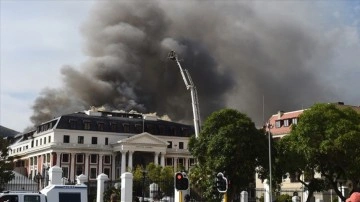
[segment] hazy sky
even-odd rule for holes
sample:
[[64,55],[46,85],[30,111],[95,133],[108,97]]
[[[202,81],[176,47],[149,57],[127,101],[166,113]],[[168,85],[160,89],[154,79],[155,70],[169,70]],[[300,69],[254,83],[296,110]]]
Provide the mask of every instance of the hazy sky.
[[[229,80],[224,91],[224,103],[206,107],[222,106],[231,107],[249,114],[250,117],[258,121],[262,119],[262,101],[265,96],[266,117],[280,110],[296,110],[310,105],[315,102],[333,102],[342,101],[351,105],[360,105],[360,1],[286,1],[230,1],[204,5],[200,3],[192,4],[188,1],[161,1],[157,10],[172,23],[163,22],[167,30],[162,33],[165,37],[174,38],[176,42],[183,41],[197,41],[208,51],[206,55],[212,58],[217,69],[233,71],[234,85]],[[1,27],[0,42],[0,125],[22,132],[27,127],[32,125],[30,118],[34,113],[32,107],[43,89],[60,89],[64,87],[63,76],[68,83],[70,78],[65,77],[71,72],[86,73],[83,63],[91,62],[95,56],[94,41],[98,35],[97,25],[94,21],[96,16],[105,19],[104,15],[112,15],[108,5],[87,0],[59,1],[54,0],[40,1],[0,0]],[[217,26],[224,32],[221,34],[201,34],[201,30],[219,31],[208,27],[223,22],[227,25]],[[273,82],[262,82],[260,86],[245,78],[261,79],[260,75],[268,75]],[[194,72],[194,82],[204,89],[207,85],[199,80],[198,73]],[[198,87],[201,95],[200,107],[206,105],[206,93]],[[196,19],[205,19],[204,28],[194,26]],[[133,1],[117,1],[120,7]],[[278,89],[289,92],[281,94],[276,91],[277,85],[283,85]],[[288,55],[284,54],[290,50],[299,51]],[[244,68],[230,67],[236,63]],[[218,82],[224,85],[225,76]],[[311,83],[318,85],[311,90]],[[118,18],[126,22],[123,15]],[[289,105],[284,104],[281,100],[286,100]],[[146,8],[138,11],[146,13]],[[295,43],[291,39],[299,41],[299,45]],[[306,75],[310,78],[307,85]],[[185,23],[194,23],[192,27]],[[249,69],[258,69],[255,73]],[[235,82],[242,79],[247,82]],[[137,1],[141,4],[148,1]],[[136,12],[138,7],[131,8]],[[187,96],[191,95],[184,89]],[[66,65],[72,67],[63,69]],[[175,77],[181,82],[181,77]],[[288,46],[295,46],[288,50]],[[237,55],[230,58],[230,54]],[[261,92],[261,85],[265,86]],[[268,89],[273,89],[270,94]]]

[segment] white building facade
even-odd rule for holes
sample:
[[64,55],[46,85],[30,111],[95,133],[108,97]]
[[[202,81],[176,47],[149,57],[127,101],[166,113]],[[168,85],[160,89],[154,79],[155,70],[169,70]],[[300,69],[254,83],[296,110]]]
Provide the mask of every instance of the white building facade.
[[15,158],[15,171],[19,172],[31,178],[39,173],[44,177],[46,174],[46,170],[52,166],[57,165],[63,169],[63,177],[67,178],[69,182],[74,182],[77,176],[81,174],[88,176],[89,180],[96,180],[96,178],[101,172],[107,174],[111,180],[119,179],[122,173],[133,170],[136,166],[140,165],[144,167],[148,164],[152,162],[157,165],[174,167],[174,170],[183,169],[188,170],[191,166],[195,164],[195,160],[188,151],[188,142],[191,135],[194,134],[194,128],[191,126],[158,119],[155,117],[147,117],[140,114],[114,112],[110,112],[90,110],[61,116],[37,126],[36,130],[17,135],[13,140],[9,148],[9,154]]

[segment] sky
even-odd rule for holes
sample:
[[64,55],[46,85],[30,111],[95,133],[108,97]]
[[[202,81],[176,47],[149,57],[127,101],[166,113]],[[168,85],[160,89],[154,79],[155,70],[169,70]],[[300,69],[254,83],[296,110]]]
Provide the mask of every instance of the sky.
[[[60,103],[56,96],[62,94],[62,99],[83,92],[92,92],[85,88],[91,86],[97,93],[115,88],[114,95],[122,97],[121,102],[108,94],[100,94],[110,99],[109,103],[83,94],[70,101],[79,108],[66,107],[77,111],[91,105],[134,106],[139,110],[163,112],[149,96],[140,98],[143,92],[160,93],[153,91],[166,84],[162,83],[151,89],[152,83],[143,74],[150,75],[153,71],[137,67],[156,62],[156,67],[166,63],[154,61],[146,55],[162,56],[163,52],[151,49],[154,47],[164,48],[170,46],[181,54],[187,67],[197,64],[207,64],[209,69],[190,70],[199,93],[201,113],[208,114],[215,109],[225,107],[235,108],[246,113],[258,123],[278,110],[295,110],[308,107],[315,102],[334,102],[341,101],[351,105],[360,105],[360,94],[358,88],[360,84],[360,1],[239,1],[209,1],[205,3],[190,1],[160,1],[157,5],[138,0],[133,6],[133,1],[118,1],[114,6],[113,2],[82,0],[42,0],[38,1],[0,0],[0,125],[21,132],[41,120],[39,114],[42,108],[59,110],[63,113],[65,108],[56,108],[47,102]],[[108,74],[103,73],[99,66],[110,68],[124,66],[118,75],[122,76],[131,74],[136,82],[111,80]],[[178,100],[184,97],[171,94],[175,90],[167,89],[160,92],[169,95],[164,103],[160,100],[162,106],[179,101],[179,109],[187,105]],[[179,92],[184,85],[180,77],[175,77],[177,85],[171,86]],[[191,113],[184,114],[180,111],[169,115],[187,119]],[[139,45],[135,39],[152,40],[146,44],[151,48]],[[146,63],[141,63],[134,53],[141,53]],[[170,105],[167,109],[176,111],[176,105]],[[147,27],[147,22],[158,29],[154,30]],[[80,80],[85,86],[75,90],[79,85]],[[118,27],[110,25],[114,21],[118,23]],[[164,72],[173,73],[166,66]],[[129,56],[135,57],[134,62],[130,62]],[[184,87],[184,96],[190,96]],[[138,72],[134,77],[129,70]],[[134,21],[135,17],[146,23]],[[138,89],[139,83],[147,84]],[[111,59],[115,51],[118,56]],[[116,65],[108,64],[120,60]],[[128,50],[123,46],[135,47]],[[58,114],[47,113],[50,117]],[[117,34],[123,38],[118,41]],[[126,50],[132,54],[121,53]],[[114,46],[120,44],[121,48]]]

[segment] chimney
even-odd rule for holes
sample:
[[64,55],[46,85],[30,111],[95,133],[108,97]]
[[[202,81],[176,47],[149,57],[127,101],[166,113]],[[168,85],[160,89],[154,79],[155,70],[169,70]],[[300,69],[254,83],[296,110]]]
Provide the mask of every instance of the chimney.
[[278,111],[278,119],[282,119],[281,118],[284,113],[284,111],[280,111],[282,110]]

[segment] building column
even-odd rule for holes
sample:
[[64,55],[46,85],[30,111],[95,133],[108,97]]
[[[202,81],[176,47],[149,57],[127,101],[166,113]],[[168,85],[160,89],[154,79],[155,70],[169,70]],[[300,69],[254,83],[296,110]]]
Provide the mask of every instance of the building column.
[[71,158],[70,169],[70,174],[69,179],[70,177],[69,181],[71,182],[74,182],[75,180],[75,176],[74,178],[75,174],[75,155],[77,154],[73,153],[70,153]]
[[133,161],[133,155],[134,151],[129,151],[128,165],[129,171],[132,171]]
[[103,154],[99,154],[99,174],[103,173]]
[[185,159],[184,166],[186,170],[189,170],[189,159],[187,156]]
[[116,158],[116,154],[112,154],[111,157],[111,180],[115,180],[116,165],[115,163],[117,162],[115,162]]
[[175,157],[173,159],[174,163],[173,161],[174,169],[176,172],[177,170],[177,163],[178,159],[179,158]]
[[57,152],[56,153],[56,166],[57,166],[61,167],[60,162],[61,157],[61,153]]
[[122,156],[121,157],[121,174],[125,173],[126,171],[126,151],[121,151]]
[[84,156],[85,160],[84,164],[85,170],[83,174],[87,176],[89,179],[90,174],[89,176],[89,154],[87,153],[86,152]]
[[164,167],[165,167],[165,153],[162,152],[161,155],[161,166]]
[[159,152],[154,152],[154,164],[157,165],[159,164],[158,158],[159,156]]

